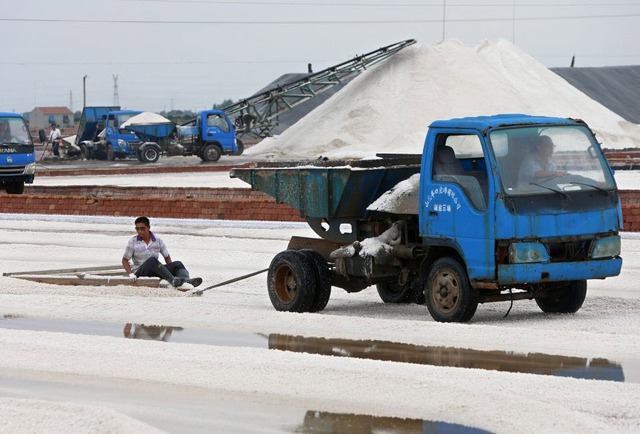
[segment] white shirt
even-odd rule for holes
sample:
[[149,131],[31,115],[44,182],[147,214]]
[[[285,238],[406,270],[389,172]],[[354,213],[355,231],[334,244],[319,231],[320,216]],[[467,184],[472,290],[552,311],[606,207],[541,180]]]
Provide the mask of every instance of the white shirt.
[[150,244],[146,244],[144,240],[138,235],[133,236],[128,242],[123,256],[125,259],[133,261],[132,271],[134,272],[148,259],[152,257],[158,258],[160,254],[166,258],[169,254],[167,247],[161,238],[157,237],[156,238],[152,232],[150,233],[151,239]]

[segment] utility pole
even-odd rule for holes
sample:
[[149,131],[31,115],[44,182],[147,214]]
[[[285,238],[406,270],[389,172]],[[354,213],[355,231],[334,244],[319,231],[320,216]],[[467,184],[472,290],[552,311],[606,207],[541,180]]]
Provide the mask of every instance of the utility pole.
[[86,78],[89,76],[85,75],[83,77],[83,108],[86,107]]
[[73,101],[72,90],[70,90],[69,97],[69,108],[73,113]]
[[118,79],[118,75],[112,75],[114,81],[113,96],[113,105],[115,106],[119,106],[119,99],[118,82],[117,84]]
[[443,4],[442,29],[442,41],[444,41],[446,36],[446,0],[443,0]]

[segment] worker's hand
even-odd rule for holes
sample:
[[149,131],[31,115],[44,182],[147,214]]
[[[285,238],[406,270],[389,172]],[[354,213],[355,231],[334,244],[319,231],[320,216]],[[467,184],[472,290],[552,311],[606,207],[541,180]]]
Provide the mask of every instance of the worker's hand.
[[135,273],[129,273],[129,277],[132,281],[136,281],[137,277]]

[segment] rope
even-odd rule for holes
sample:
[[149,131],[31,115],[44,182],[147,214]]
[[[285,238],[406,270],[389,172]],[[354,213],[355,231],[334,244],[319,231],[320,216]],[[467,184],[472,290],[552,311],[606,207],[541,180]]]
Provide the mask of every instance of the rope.
[[260,270],[241,276],[225,281],[218,283],[202,289],[197,290],[192,292],[192,294],[197,295],[202,295],[202,293],[208,290],[226,285],[232,283],[249,278],[262,273],[268,271],[268,268]]

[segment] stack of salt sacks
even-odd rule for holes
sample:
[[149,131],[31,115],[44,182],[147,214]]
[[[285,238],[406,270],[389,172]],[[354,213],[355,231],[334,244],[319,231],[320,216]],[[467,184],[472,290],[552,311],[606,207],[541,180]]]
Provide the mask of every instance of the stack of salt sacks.
[[421,153],[428,126],[434,120],[470,116],[511,113],[578,118],[587,122],[597,135],[604,148],[611,149],[634,148],[640,146],[640,126],[630,123],[579,91],[563,79],[506,40],[484,41],[472,49],[459,41],[452,40],[432,45],[412,45],[362,73],[344,88],[277,137],[266,139],[246,152],[255,160],[285,161],[315,159],[322,156],[334,159],[372,158],[376,153]]

